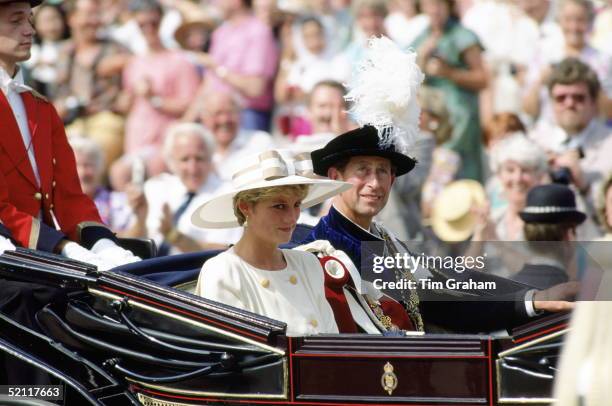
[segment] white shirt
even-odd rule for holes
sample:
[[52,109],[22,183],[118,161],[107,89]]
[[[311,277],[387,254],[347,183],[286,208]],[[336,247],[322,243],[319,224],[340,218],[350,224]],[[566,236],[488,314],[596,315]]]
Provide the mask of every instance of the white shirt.
[[35,158],[34,149],[32,143],[31,134],[29,128],[26,110],[22,99],[20,93],[31,91],[32,89],[24,84],[23,76],[21,71],[18,67],[17,74],[12,79],[5,70],[0,67],[0,87],[6,97],[14,115],[24,143],[24,146],[28,153],[28,155],[38,186],[40,186],[40,177]]
[[[167,203],[173,214],[184,203],[188,193],[186,188],[177,176],[165,172],[146,181],[144,185],[144,191],[149,207],[146,223],[148,237],[154,239],[158,246],[163,242],[163,236],[159,230],[163,214],[163,205]],[[242,228],[238,227],[226,229],[206,229],[197,227],[191,223],[191,217],[194,211],[205,201],[222,190],[223,185],[217,176],[211,173],[205,183],[201,186],[196,195],[191,201],[184,213],[180,218],[176,227],[179,232],[201,242],[227,244],[236,243],[242,235]],[[174,247],[170,250],[170,254],[176,254],[181,252]]]
[[243,164],[243,160],[250,157],[255,154],[275,148],[274,141],[268,133],[261,131],[256,131],[240,130],[223,155],[217,149],[213,155],[212,161],[218,175],[223,182],[230,182],[234,173]]
[[291,66],[287,79],[287,83],[292,86],[300,88],[305,93],[310,93],[316,84],[324,80],[334,80],[342,83],[347,82],[350,78],[351,68],[347,58],[344,54],[332,55],[328,52],[323,55],[314,55],[307,52],[301,57]]
[[242,260],[232,248],[206,261],[201,270],[195,292],[196,295],[287,323],[287,336],[300,336],[324,333],[339,333],[332,310],[325,297],[324,284],[324,277],[321,264],[313,254],[292,250],[281,250],[288,265],[285,269],[274,271],[263,270],[255,267]]
[[416,39],[429,25],[429,17],[424,14],[419,14],[409,19],[404,14],[397,12],[389,14],[385,19],[385,28],[390,38],[403,48],[409,47]]

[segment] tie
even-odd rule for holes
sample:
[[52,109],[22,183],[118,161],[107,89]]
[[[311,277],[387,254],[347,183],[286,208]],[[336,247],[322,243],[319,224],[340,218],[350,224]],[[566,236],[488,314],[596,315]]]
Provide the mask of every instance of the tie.
[[[173,216],[173,225],[176,227],[180,219],[184,214],[189,205],[193,199],[197,194],[193,192],[188,192],[185,196],[183,202],[176,210]],[[158,250],[158,256],[164,256],[168,255],[171,247],[171,244],[166,241],[163,241]]]
[[174,214],[173,219],[173,224],[176,226],[184,213],[195,196],[197,194],[193,192],[188,192],[185,196],[183,203],[179,206]]

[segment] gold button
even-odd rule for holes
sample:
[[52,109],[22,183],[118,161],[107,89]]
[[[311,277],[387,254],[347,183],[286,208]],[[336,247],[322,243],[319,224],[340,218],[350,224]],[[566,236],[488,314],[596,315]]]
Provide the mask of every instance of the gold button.
[[296,276],[295,275],[291,275],[289,279],[290,283],[296,285],[298,281]]
[[34,195],[34,198],[37,200],[42,200],[42,194],[40,192],[36,192]]
[[56,160],[54,157],[52,160],[53,165],[56,165]]
[[49,200],[47,199],[49,199],[49,195],[47,192],[45,195],[45,199]]
[[270,281],[268,279],[264,279],[260,281],[261,286],[264,288],[268,288],[270,284]]
[[56,186],[56,181],[53,181],[52,183],[52,187],[55,188]]
[[315,329],[318,325],[318,324],[317,320],[313,319],[310,322],[310,323]]

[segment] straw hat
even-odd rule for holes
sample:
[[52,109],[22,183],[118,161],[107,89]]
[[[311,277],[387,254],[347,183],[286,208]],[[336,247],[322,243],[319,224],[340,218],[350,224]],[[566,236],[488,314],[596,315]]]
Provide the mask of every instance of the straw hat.
[[188,33],[191,28],[200,28],[209,32],[212,32],[216,27],[216,20],[207,12],[200,9],[193,10],[193,12],[183,16],[183,20],[174,33],[174,37],[177,42],[182,48],[186,47],[185,41],[187,32]]
[[463,180],[455,181],[446,186],[438,196],[434,202],[431,219],[432,227],[435,234],[443,241],[454,242],[465,241],[473,234],[476,223],[476,217],[472,212],[472,208],[483,205],[486,201],[486,194],[481,184],[473,180],[465,179]]
[[202,204],[193,214],[191,220],[194,225],[205,228],[226,228],[235,227],[239,225],[233,209],[233,198],[240,192],[253,189],[291,185],[310,185],[308,194],[302,201],[301,208],[307,208],[322,202],[335,195],[343,192],[351,188],[352,184],[345,182],[335,181],[320,177],[314,174],[309,153],[295,154],[288,151],[270,150],[259,154],[244,162],[232,177],[232,189],[226,192],[213,197]]

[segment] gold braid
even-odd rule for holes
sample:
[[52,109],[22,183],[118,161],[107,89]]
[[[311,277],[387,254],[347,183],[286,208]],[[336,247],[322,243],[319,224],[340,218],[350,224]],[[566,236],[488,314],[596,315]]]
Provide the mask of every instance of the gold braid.
[[[417,331],[424,331],[424,325],[419,307],[419,297],[416,289],[402,289],[400,292],[403,304],[407,311]],[[385,245],[391,255],[394,256],[399,253],[389,234],[382,227],[378,226],[377,230],[380,234],[385,242]],[[410,271],[403,272],[395,267],[393,269],[395,275],[396,281],[401,282],[402,280],[415,281],[414,277]]]

